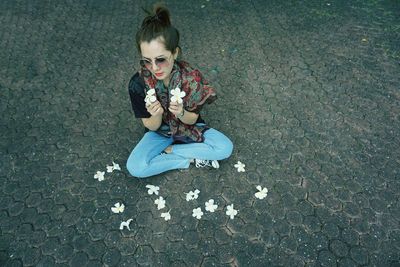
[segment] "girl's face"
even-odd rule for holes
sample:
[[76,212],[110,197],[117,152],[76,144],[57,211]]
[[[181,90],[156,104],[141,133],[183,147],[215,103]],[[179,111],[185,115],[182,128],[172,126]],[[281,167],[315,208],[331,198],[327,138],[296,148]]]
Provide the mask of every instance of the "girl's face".
[[169,51],[165,49],[165,46],[162,38],[158,38],[148,42],[142,42],[140,45],[142,57],[141,61],[141,65],[145,67],[151,71],[154,76],[159,80],[164,81],[164,84],[168,85],[170,77],[171,72],[173,67],[173,63],[176,58],[178,54],[178,50],[174,54]]

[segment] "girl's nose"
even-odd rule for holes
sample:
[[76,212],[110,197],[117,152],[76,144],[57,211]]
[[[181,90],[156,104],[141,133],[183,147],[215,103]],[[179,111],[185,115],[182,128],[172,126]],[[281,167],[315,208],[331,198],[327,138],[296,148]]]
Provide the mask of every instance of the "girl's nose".
[[156,71],[159,69],[158,65],[154,62],[152,62],[152,68],[155,72]]

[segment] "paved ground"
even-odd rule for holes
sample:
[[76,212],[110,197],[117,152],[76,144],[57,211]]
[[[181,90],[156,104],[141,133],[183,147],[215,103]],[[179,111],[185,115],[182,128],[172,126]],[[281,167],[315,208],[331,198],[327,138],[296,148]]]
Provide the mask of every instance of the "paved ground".
[[[129,176],[125,168],[120,172],[106,173],[105,181],[97,182],[92,176],[114,160],[123,167],[130,151],[142,136],[142,127],[132,114],[126,85],[138,66],[138,56],[134,44],[134,34],[143,16],[140,8],[146,1],[69,0],[61,1],[0,1],[0,191],[0,266],[137,266],[278,266],[400,266],[400,174],[400,90],[400,3],[396,1],[259,1],[166,1],[173,14],[173,20],[181,32],[184,57],[202,70],[219,91],[219,101],[203,110],[208,122],[231,137],[236,147],[230,159],[222,162],[219,170],[190,169],[183,171],[175,171],[142,181]],[[146,183],[160,186],[160,194],[166,199],[172,218],[165,223],[153,202],[157,197],[147,195]],[[201,206],[212,197],[220,206],[215,213],[205,213],[200,221],[192,217],[192,209]],[[258,200],[254,196],[258,184],[270,189],[266,199]],[[197,188],[202,192],[196,201],[186,202],[184,193]],[[226,206],[232,203],[239,212],[233,221],[225,215]],[[113,214],[110,209],[118,201],[127,205],[123,214]],[[119,229],[120,221],[132,218],[131,231]],[[246,173],[237,173],[233,166],[239,160],[246,164]]]

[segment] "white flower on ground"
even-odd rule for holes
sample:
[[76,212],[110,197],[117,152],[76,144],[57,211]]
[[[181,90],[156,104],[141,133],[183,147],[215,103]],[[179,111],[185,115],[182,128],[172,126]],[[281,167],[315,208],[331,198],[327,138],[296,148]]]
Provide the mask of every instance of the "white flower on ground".
[[237,215],[238,211],[233,208],[233,204],[229,205],[227,207],[226,215],[230,216],[230,219],[235,219],[233,218]]
[[202,209],[201,211],[201,207],[198,208],[194,209],[193,208],[193,212],[192,216],[198,219],[202,219],[201,218],[203,214]]
[[114,162],[112,162],[113,164],[113,170],[117,170],[121,171],[120,165]]
[[167,221],[171,219],[170,211],[163,213],[161,213],[161,217],[163,217],[165,221]]
[[111,207],[112,212],[115,213],[121,213],[123,212],[125,207],[124,204],[120,204],[118,201],[117,203],[115,203],[114,207]]
[[105,172],[97,171],[95,175],[94,174],[94,179],[97,179],[98,181],[102,181],[104,180],[104,176]]
[[188,201],[193,200],[198,198],[198,194],[201,192],[197,189],[193,192],[193,191],[188,192],[190,193],[186,193],[186,201]]
[[214,204],[214,200],[212,199],[211,199],[207,202],[205,202],[205,210],[210,212],[214,212],[217,209],[218,205]]
[[148,194],[150,195],[154,194],[157,195],[159,194],[158,190],[159,192],[159,188],[158,186],[150,185],[146,185],[146,188],[150,189],[148,190]]
[[107,164],[106,169],[107,167],[107,173],[109,173],[113,172],[114,169],[113,166],[108,166]]
[[177,87],[177,88],[171,90],[171,96],[172,94],[171,101],[172,102],[176,102],[180,104],[183,102],[182,98],[186,96],[186,93],[185,92],[180,90],[181,89]]
[[157,206],[158,211],[159,210],[164,208],[165,206],[165,201],[161,195],[159,198],[154,201],[154,202]]
[[236,164],[233,166],[238,169],[236,170],[239,172],[245,172],[245,164],[241,163],[243,162],[238,161],[237,164]]
[[111,166],[107,165],[106,168],[107,168],[107,172],[110,173],[114,171],[115,170],[121,170],[120,166],[118,166],[120,165],[114,162],[111,162],[114,164]]
[[133,219],[129,219],[126,221],[122,221],[120,225],[120,228],[118,229],[123,230],[125,226],[130,232],[130,228],[129,225]]
[[259,184],[256,188],[260,191],[255,193],[255,197],[259,199],[263,199],[267,196],[268,192],[268,189],[266,188],[262,188]]
[[145,98],[145,101],[147,106],[156,101],[157,99],[155,95],[155,89],[150,89],[149,92],[148,90]]

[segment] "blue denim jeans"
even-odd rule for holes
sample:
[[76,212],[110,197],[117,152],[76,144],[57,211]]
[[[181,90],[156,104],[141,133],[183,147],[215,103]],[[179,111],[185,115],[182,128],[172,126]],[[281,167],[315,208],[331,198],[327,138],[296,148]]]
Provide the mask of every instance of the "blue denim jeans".
[[217,130],[211,128],[204,132],[204,141],[200,143],[178,144],[172,145],[172,153],[168,154],[162,154],[160,153],[173,143],[172,137],[165,137],[153,131],[147,132],[133,150],[130,155],[127,161],[127,169],[132,176],[140,178],[144,178],[162,173],[168,171],[168,170],[188,168],[192,159],[215,160],[221,160],[227,158],[231,155],[233,149],[233,145],[229,138]]

